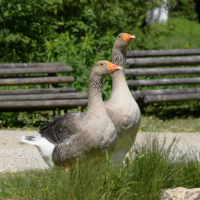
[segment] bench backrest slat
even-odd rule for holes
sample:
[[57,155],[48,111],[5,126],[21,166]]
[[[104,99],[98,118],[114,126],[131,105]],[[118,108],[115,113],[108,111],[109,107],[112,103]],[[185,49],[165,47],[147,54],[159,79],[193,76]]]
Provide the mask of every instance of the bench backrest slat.
[[200,84],[200,78],[175,78],[171,79],[156,79],[140,80],[128,80],[127,82],[128,86],[154,86],[171,85],[177,85],[194,84]]
[[148,69],[125,69],[125,75],[130,76],[146,76],[163,75],[176,75],[193,74],[200,74],[200,67],[186,67],[182,68],[164,68],[152,69],[154,68]]
[[16,89],[8,90],[0,90],[0,95],[17,95],[21,94],[19,95],[28,94],[47,94],[52,93],[50,94],[61,93],[72,92],[76,92],[76,88],[74,87],[68,87],[66,88],[50,88],[34,89],[20,89],[14,90]]
[[35,68],[18,68],[10,69],[12,68],[4,69],[0,68],[0,75],[9,75],[26,74],[35,74],[52,73],[68,73],[72,72],[72,68],[68,66],[69,67],[65,66],[60,66],[62,67],[45,67],[37,68],[39,67]]
[[46,100],[26,101],[27,100],[21,101],[1,101],[1,106],[0,104],[1,110],[6,109],[27,109],[31,108],[40,109],[48,109],[57,107],[58,108],[72,108],[77,107],[81,105],[83,106],[87,106],[88,102],[88,100],[86,99],[72,99],[68,100],[64,99],[66,100]]
[[10,101],[15,100],[13,101],[26,100],[51,100],[68,99],[88,99],[88,93],[77,93],[73,92],[75,93],[69,93],[47,94],[40,94],[34,95],[36,94],[16,95],[0,95],[0,101]]
[[127,58],[148,57],[153,57],[170,56],[181,56],[196,55],[200,55],[200,49],[174,49],[170,50],[140,50],[128,51],[127,54]]
[[169,95],[148,95],[144,97],[144,103],[148,103],[161,102],[166,101],[164,102],[180,101],[180,99],[183,101],[200,100],[200,95],[196,93],[194,94],[185,94]]
[[4,86],[19,85],[28,85],[45,84],[55,84],[66,83],[70,83],[74,82],[74,77],[72,76],[66,76],[68,77],[63,76],[61,77],[47,77],[31,78],[32,77],[26,78],[21,78],[5,79],[0,79],[0,86]]
[[56,62],[52,63],[0,63],[0,68],[28,68],[41,67],[39,68],[44,67],[66,67],[66,63],[59,62]]
[[158,58],[142,58],[144,59],[139,58],[137,59],[129,58],[126,60],[126,64],[135,67],[148,67],[165,66],[177,66],[194,65],[200,65],[200,56],[196,57],[182,57]]
[[190,96],[190,94],[199,93],[200,93],[200,88],[198,87],[194,87],[196,88],[186,88],[170,89],[163,89],[149,90],[131,91],[131,93],[135,99],[136,101],[141,100],[143,101],[143,98],[148,95],[173,95],[182,94],[186,94]]

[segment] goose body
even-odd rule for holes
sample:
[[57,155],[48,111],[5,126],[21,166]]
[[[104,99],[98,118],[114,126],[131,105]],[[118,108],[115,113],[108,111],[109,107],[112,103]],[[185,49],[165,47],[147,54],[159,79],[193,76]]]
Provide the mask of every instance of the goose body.
[[126,55],[128,46],[134,37],[126,33],[122,33],[117,36],[112,52],[112,62],[117,65],[121,66],[123,70],[121,70],[113,74],[112,89],[112,95],[109,101],[105,102],[105,107],[111,119],[115,126],[117,133],[118,140],[117,144],[113,153],[113,163],[117,163],[122,162],[125,156],[129,151],[133,145],[136,136],[139,128],[141,116],[140,110],[129,89],[125,77],[125,73]]
[[55,118],[54,121],[40,128],[40,135],[35,137],[31,136],[22,136],[21,141],[34,145],[37,147],[41,155],[48,165],[53,166],[56,164],[60,164],[64,166],[70,166],[76,158],[84,158],[88,153],[96,155],[103,153],[107,149],[112,150],[116,147],[117,137],[116,130],[113,123],[108,115],[103,102],[102,98],[102,94],[103,78],[116,71],[121,69],[121,68],[107,61],[98,61],[92,68],[89,79],[89,88],[88,109],[87,113],[79,113],[81,112],[73,113],[69,113]]

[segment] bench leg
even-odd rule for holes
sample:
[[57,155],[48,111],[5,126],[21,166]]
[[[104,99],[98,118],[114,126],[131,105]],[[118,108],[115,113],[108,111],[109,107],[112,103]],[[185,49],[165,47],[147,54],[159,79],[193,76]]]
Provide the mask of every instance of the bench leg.
[[64,113],[68,113],[68,109],[64,109]]
[[144,112],[144,103],[138,103],[138,105],[142,114],[144,114],[145,110]]
[[[135,91],[137,91],[137,86],[132,86],[132,90]],[[132,80],[137,80],[136,76],[132,76]],[[131,69],[135,69],[135,67],[133,66],[128,67]]]
[[158,119],[159,115],[159,106],[163,103],[154,103],[153,105],[155,106],[156,110],[156,116]]
[[158,119],[159,115],[159,108],[158,110],[159,106],[156,106],[156,116]]
[[79,111],[82,112],[83,112],[83,108],[84,109],[82,106],[78,106]]

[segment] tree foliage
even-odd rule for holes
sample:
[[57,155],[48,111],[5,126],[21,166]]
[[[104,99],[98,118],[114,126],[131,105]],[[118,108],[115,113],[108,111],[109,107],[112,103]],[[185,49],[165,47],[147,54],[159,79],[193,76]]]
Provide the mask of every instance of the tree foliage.
[[[74,43],[74,45],[87,41],[89,45],[96,46],[96,52],[101,51],[105,49],[103,40],[110,38],[110,41],[114,39],[117,34],[121,32],[129,32],[134,33],[136,29],[140,28],[145,18],[146,12],[149,9],[154,5],[159,5],[157,4],[163,0],[154,0],[150,2],[143,0],[123,1],[109,0],[81,0],[77,1],[69,0],[36,0],[32,1],[18,0],[0,0],[0,44],[2,48],[0,50],[0,62],[32,62],[45,61],[46,57],[41,53],[45,51],[48,43],[56,42],[57,37],[63,38],[63,34],[70,38]],[[92,47],[86,50],[95,53]]]
[[[18,0],[0,0],[0,47],[0,62],[53,62],[60,61],[65,62],[73,67],[73,74],[76,78],[75,85],[77,89],[82,91],[86,90],[89,71],[94,62],[103,59],[107,59],[111,60],[111,50],[116,36],[122,32],[127,32],[136,35],[137,39],[131,49],[144,49],[155,48],[159,48],[158,43],[152,42],[154,37],[158,38],[160,33],[165,33],[166,29],[158,31],[142,26],[146,16],[146,11],[154,6],[158,6],[164,0],[155,0],[151,1],[141,0],[124,1],[114,0],[80,0],[76,1],[72,0],[36,0],[32,1]],[[108,91],[111,86],[109,80],[104,84]],[[149,39],[148,34],[153,37]]]
[[196,9],[196,5],[195,0],[177,0],[177,3],[175,7],[173,8],[172,8],[171,12],[171,16],[176,17],[180,17],[185,18],[191,20],[197,20],[197,16],[198,16],[195,10]]

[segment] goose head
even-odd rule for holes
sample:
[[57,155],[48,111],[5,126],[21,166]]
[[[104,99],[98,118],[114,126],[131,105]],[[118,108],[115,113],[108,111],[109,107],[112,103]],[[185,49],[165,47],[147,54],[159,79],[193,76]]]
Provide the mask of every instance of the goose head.
[[121,67],[114,64],[108,61],[104,60],[100,61],[94,64],[92,68],[90,74],[90,78],[92,75],[93,79],[99,79],[103,80],[105,78],[110,74],[122,69]]
[[128,47],[132,40],[136,38],[135,37],[134,35],[131,35],[127,33],[120,33],[117,37],[115,41],[113,49],[114,48],[115,48],[122,51],[125,50],[123,51],[127,50]]

